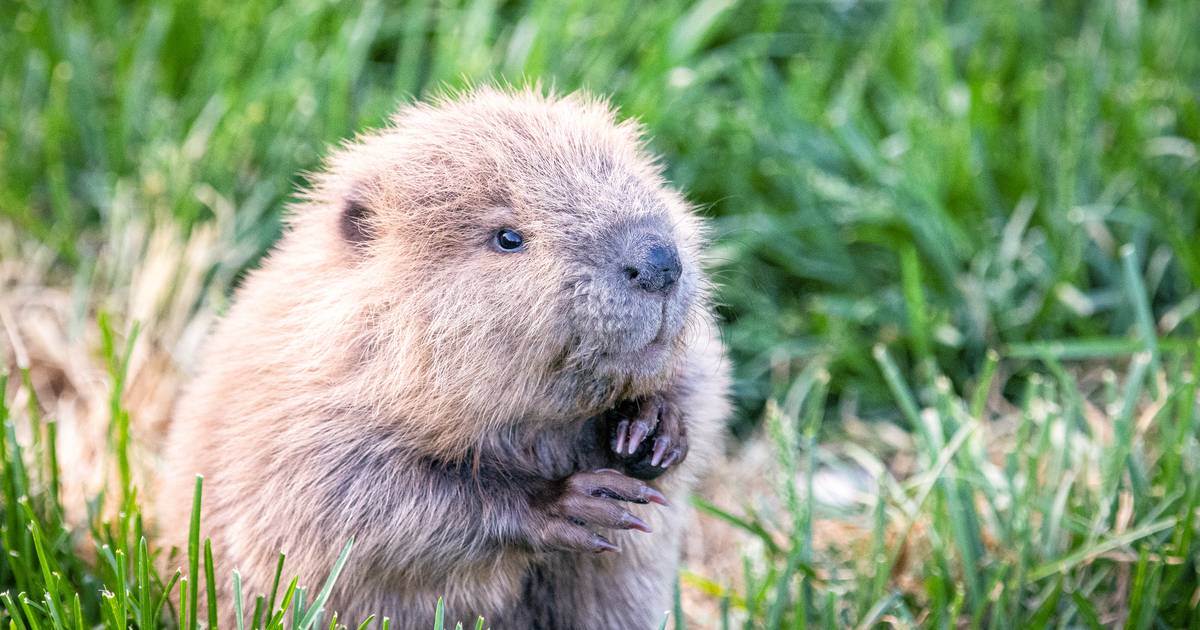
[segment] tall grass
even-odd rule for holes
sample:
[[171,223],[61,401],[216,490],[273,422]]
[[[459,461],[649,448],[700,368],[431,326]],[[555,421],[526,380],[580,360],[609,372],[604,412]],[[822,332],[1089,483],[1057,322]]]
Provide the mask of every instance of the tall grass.
[[[308,1],[4,2],[0,16],[0,214],[54,250],[64,274],[94,274],[94,253],[129,214],[191,227],[221,218],[220,252],[203,277],[224,292],[278,235],[280,209],[329,145],[363,127],[382,124],[396,103],[480,81],[539,82],[564,90],[583,88],[611,96],[624,113],[644,120],[675,181],[717,221],[715,259],[728,337],[740,369],[739,400],[750,418],[769,394],[780,395],[795,369],[819,356],[829,364],[832,391],[881,408],[890,402],[868,350],[878,341],[892,345],[902,366],[922,355],[936,355],[959,386],[981,366],[986,348],[1039,339],[1120,337],[1135,320],[1131,305],[1121,298],[1120,242],[1139,245],[1155,316],[1167,316],[1163,332],[1195,334],[1200,260],[1191,242],[1200,225],[1198,177],[1200,5],[1189,0],[1069,2],[898,1],[795,2],[722,0],[606,3],[492,0],[348,4]],[[901,274],[910,265],[924,269],[928,336],[918,337],[908,318]]]
[[[1074,349],[1057,342],[1035,342],[1022,349],[1032,360],[989,353],[979,377],[960,393],[932,359],[922,364],[914,380],[906,377],[885,345],[871,351],[896,407],[913,430],[912,468],[899,477],[881,449],[863,443],[836,455],[815,440],[827,405],[829,373],[818,363],[802,372],[779,404],[768,404],[765,420],[779,467],[773,483],[782,497],[782,514],[764,514],[753,504],[741,506],[745,514],[698,500],[700,511],[730,524],[761,543],[745,553],[745,573],[738,588],[727,578],[684,573],[688,582],[723,601],[720,627],[773,628],[836,627],[1103,628],[1200,628],[1200,548],[1195,541],[1200,503],[1200,444],[1197,440],[1197,372],[1200,366],[1196,345],[1166,351],[1147,323],[1127,346],[1134,350],[1120,379],[1111,367],[1081,383],[1079,367],[1066,368]],[[862,488],[851,506],[823,507],[812,485],[819,470],[848,467],[867,472],[878,486]],[[1143,322],[1149,321],[1148,289],[1135,270],[1136,251],[1126,246],[1123,292]],[[814,550],[814,522],[856,523],[862,533]],[[923,309],[919,288],[908,294],[912,313]],[[1001,365],[1013,376],[1008,384],[996,381]],[[1013,385],[1020,388],[1010,404],[1001,393]]]
[[[954,395],[944,374],[920,380],[920,394],[913,391],[886,350],[877,346],[875,355],[900,407],[918,429],[915,468],[905,479],[893,476],[888,465],[859,452],[859,464],[871,468],[879,486],[863,492],[849,514],[822,514],[814,507],[812,481],[821,460],[839,459],[816,445],[813,435],[825,394],[822,381],[801,380],[789,406],[769,405],[767,421],[784,472],[776,482],[786,499],[786,517],[771,519],[750,508],[741,513],[700,501],[701,511],[730,523],[760,542],[758,554],[747,552],[745,574],[738,589],[711,576],[685,573],[684,580],[723,600],[721,628],[867,628],[878,627],[969,628],[1199,628],[1200,568],[1195,533],[1200,500],[1195,419],[1197,355],[1170,353],[1164,373],[1150,372],[1150,355],[1139,353],[1099,414],[1087,409],[1090,398],[1048,348],[1042,361],[1049,370],[1027,382],[1011,423],[972,411],[970,401]],[[860,524],[859,537],[813,551],[813,524],[816,519],[842,519]],[[1161,378],[1170,393],[1158,398],[1146,396],[1153,378]],[[986,380],[976,384],[983,392],[994,385]]]

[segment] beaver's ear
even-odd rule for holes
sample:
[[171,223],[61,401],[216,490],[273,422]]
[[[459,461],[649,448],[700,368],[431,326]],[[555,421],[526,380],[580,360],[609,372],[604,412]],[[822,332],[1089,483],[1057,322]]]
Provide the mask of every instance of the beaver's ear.
[[363,198],[357,194],[353,194],[344,201],[339,221],[339,227],[342,238],[351,245],[357,248],[365,245],[374,238],[374,227],[372,223],[372,212]]

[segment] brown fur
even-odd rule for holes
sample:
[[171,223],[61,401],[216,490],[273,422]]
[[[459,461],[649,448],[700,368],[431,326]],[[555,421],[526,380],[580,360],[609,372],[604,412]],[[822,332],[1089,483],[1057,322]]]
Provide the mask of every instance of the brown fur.
[[[403,108],[388,128],[362,137],[335,153],[291,216],[287,233],[262,266],[248,277],[208,344],[197,376],[180,402],[172,430],[158,512],[164,543],[183,547],[194,474],[205,475],[203,534],[213,537],[218,575],[241,572],[248,599],[269,589],[278,550],[288,553],[287,569],[314,593],[346,539],[355,537],[355,549],[327,608],[348,621],[373,613],[391,616],[396,629],[431,627],[433,602],[445,595],[451,617],[485,616],[494,628],[655,628],[669,604],[690,486],[719,446],[728,378],[699,263],[702,226],[680,195],[666,185],[632,123],[617,123],[606,105],[586,97],[479,89],[442,103]],[[654,482],[672,504],[631,507],[655,532],[604,532],[622,551],[597,555],[548,548],[534,532],[547,526],[546,505],[559,500],[566,480],[579,471],[620,465],[610,453],[603,414],[619,402],[653,394],[666,397],[681,411],[691,453]],[[673,240],[684,264],[673,298],[655,303],[621,290],[608,268],[644,229],[660,230]],[[519,228],[527,239],[527,251],[508,255],[487,247],[499,227]],[[221,581],[226,605],[232,583]]]

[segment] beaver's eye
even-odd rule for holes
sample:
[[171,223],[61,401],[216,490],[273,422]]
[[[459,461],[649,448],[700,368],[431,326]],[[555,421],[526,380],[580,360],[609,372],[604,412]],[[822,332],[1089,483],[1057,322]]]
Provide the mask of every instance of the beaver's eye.
[[524,237],[518,232],[508,228],[504,228],[497,231],[493,239],[496,247],[502,251],[507,252],[514,252],[523,249],[524,245]]

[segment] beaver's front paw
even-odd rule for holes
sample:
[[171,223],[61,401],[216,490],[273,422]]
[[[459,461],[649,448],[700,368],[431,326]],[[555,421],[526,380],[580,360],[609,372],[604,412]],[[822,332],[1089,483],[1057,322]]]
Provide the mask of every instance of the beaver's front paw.
[[680,409],[661,394],[621,403],[611,413],[611,447],[615,455],[623,462],[627,474],[643,480],[653,479],[664,473],[670,466],[683,460],[686,456],[688,448],[686,431]]
[[645,532],[651,531],[646,523],[625,509],[620,502],[668,504],[665,497],[652,487],[612,469],[600,469],[593,471],[576,473],[564,479],[556,499],[541,507],[543,518],[536,537],[540,548],[590,552],[619,551],[617,547],[593,529],[634,529]]

